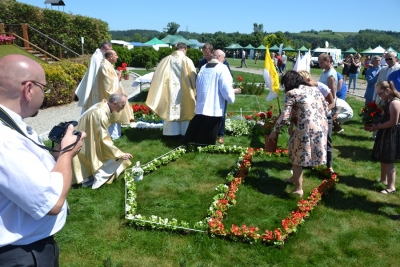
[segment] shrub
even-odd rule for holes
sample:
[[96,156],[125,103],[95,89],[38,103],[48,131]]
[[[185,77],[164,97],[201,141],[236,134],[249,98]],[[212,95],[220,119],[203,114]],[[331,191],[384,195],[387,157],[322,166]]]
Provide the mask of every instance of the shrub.
[[174,50],[173,48],[163,47],[161,47],[158,52],[158,62],[162,60],[165,57],[170,55]]
[[128,48],[116,45],[113,45],[113,50],[115,50],[118,56],[118,59],[116,63],[116,66],[118,66],[122,65],[123,62],[126,62],[128,66],[131,66],[132,60],[132,54],[133,54],[132,50],[129,50]]
[[138,67],[142,67],[151,68],[157,65],[158,61],[158,54],[156,50],[155,51],[153,47],[137,47],[139,48],[135,48],[131,51],[133,51],[132,66]]
[[256,95],[261,95],[265,89],[265,84],[263,83],[256,83],[254,79],[251,83],[247,81],[236,83],[238,82],[235,82],[233,87],[236,88],[241,88],[241,94]]
[[73,101],[75,94],[75,89],[84,75],[87,69],[84,65],[67,61],[67,60],[58,63],[50,64],[41,64],[45,72],[47,84],[55,89],[50,92],[51,93],[45,95],[45,98],[43,103],[42,108],[46,108],[54,106],[69,104]]
[[202,50],[196,49],[191,48],[187,50],[187,57],[189,57],[193,62],[196,68],[198,65],[198,63],[201,58],[203,58],[203,55],[201,51]]

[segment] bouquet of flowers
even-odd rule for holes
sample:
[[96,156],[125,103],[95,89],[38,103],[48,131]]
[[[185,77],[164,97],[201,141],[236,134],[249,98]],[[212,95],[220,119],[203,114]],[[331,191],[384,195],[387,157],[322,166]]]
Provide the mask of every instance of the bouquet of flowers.
[[361,114],[359,114],[364,124],[373,124],[378,123],[382,115],[383,111],[381,107],[374,102],[368,102],[365,107],[361,110]]
[[120,67],[117,68],[118,71],[121,71],[121,75],[123,76],[129,74],[129,71],[127,69],[127,63],[123,62]]
[[242,84],[243,78],[242,76],[237,76],[237,78],[238,82],[235,82],[234,85],[235,88],[242,88]]
[[277,120],[279,116],[278,112],[277,111],[272,104],[265,112],[254,112],[253,110],[253,115],[251,116],[246,116],[246,119],[252,119],[255,121],[257,125],[262,126],[263,131],[262,129],[263,134],[268,135],[271,133]]

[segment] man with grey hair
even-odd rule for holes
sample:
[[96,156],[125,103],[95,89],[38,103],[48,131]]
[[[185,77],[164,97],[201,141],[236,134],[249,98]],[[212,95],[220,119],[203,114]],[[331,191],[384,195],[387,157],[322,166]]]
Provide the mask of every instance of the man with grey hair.
[[[214,49],[212,45],[213,44],[205,43],[202,49],[203,55],[204,57],[199,61],[198,68],[199,72],[201,68],[201,67],[208,63],[213,57],[214,55]],[[220,128],[218,132],[218,143],[223,144],[224,142],[225,125],[225,121],[227,102],[225,105],[225,110],[223,111],[223,115],[221,121]],[[228,68],[232,76],[232,73],[229,64],[225,58],[223,62]]]
[[[397,57],[397,53],[392,51],[390,51],[384,54],[385,60],[385,61],[387,65],[380,70],[376,83],[376,84],[382,81],[387,81],[390,74],[395,71],[400,69],[400,64],[396,61],[398,61]],[[383,105],[383,101],[377,94],[375,90],[373,92],[373,101],[379,105]],[[372,138],[374,139],[376,136],[377,131],[373,131],[375,132],[372,132]]]
[[378,75],[381,69],[380,62],[381,58],[378,56],[373,56],[371,62],[372,65],[366,70],[366,74],[365,74],[367,82],[367,85],[364,97],[365,99],[365,104],[366,104],[373,101],[373,97],[375,89],[375,85],[379,75]]
[[118,120],[127,103],[127,96],[121,92],[117,92],[110,95],[108,100],[104,99],[87,110],[79,119],[76,128],[77,131],[84,131],[88,134],[82,149],[77,156],[73,160],[74,183],[81,184],[82,182],[84,186],[92,186],[92,189],[97,189],[106,182],[110,183],[131,164],[129,159],[133,157],[131,154],[123,152],[114,145],[108,127]]
[[227,67],[223,63],[225,59],[225,53],[221,50],[215,50],[212,58],[206,65],[202,67],[197,77],[196,83],[197,95],[196,114],[192,120],[191,120],[183,141],[184,144],[193,143],[199,145],[215,145],[217,136],[226,102],[233,103],[235,99],[235,93],[240,93],[240,88],[234,89],[232,88],[233,81],[232,77]]
[[[397,53],[392,51],[390,51],[385,55],[385,59],[387,66],[381,69],[379,73],[378,80],[377,78],[376,84],[380,82],[381,81],[387,81],[390,74],[395,71],[400,69],[400,65],[397,58]],[[381,103],[381,99],[376,93],[374,89],[373,99],[376,103],[380,104]]]
[[97,74],[104,56],[107,51],[112,49],[112,45],[109,41],[105,41],[96,50],[92,56],[86,73],[80,83],[76,89],[75,94],[78,98],[78,106],[82,108],[82,114],[86,110],[85,107],[86,102],[92,89],[92,87],[96,80]]

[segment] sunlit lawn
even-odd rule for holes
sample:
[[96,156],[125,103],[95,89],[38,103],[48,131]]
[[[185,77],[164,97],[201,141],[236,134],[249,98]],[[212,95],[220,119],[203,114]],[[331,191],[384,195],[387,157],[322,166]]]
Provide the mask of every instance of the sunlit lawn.
[[[348,101],[354,110],[354,118],[343,126],[345,133],[333,135],[334,153],[334,168],[339,174],[339,183],[312,212],[306,221],[281,249],[257,244],[253,245],[233,242],[200,234],[183,235],[169,232],[127,227],[124,220],[124,184],[122,176],[112,184],[95,190],[81,188],[72,190],[68,199],[72,211],[63,230],[55,236],[60,246],[61,266],[279,266],[397,266],[400,259],[398,252],[398,241],[400,237],[398,222],[391,220],[389,215],[400,213],[399,195],[384,195],[377,192],[376,181],[380,174],[379,163],[369,161],[373,142],[369,138],[370,134],[364,131],[357,115],[364,101],[349,97]],[[237,160],[237,155],[213,155],[190,153],[146,176],[138,185],[138,211],[147,215],[178,217],[193,222],[205,216],[212,199],[214,186],[220,183]],[[226,227],[230,227],[230,223],[243,224],[257,224],[264,229],[280,227],[280,221],[295,208],[297,202],[286,193],[290,188],[282,180],[290,176],[289,158],[255,158],[254,167],[237,194],[237,205],[231,208],[226,219]],[[143,164],[165,153],[181,144],[181,138],[163,137],[161,130],[124,129],[125,136],[114,143],[122,150],[134,154],[133,162],[139,161]],[[228,105],[228,112],[239,113],[262,109],[272,103],[266,103],[263,96],[238,96],[234,105]],[[236,137],[225,135],[225,144],[258,147],[263,147],[263,137]],[[304,188],[307,195],[321,181],[311,170],[305,170]],[[278,145],[285,147],[287,140],[283,134]],[[143,94],[133,101],[143,101]]]

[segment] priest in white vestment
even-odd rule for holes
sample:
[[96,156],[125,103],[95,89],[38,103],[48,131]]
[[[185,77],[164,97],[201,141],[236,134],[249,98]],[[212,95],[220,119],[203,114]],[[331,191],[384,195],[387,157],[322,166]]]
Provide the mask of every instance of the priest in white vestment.
[[77,156],[73,158],[74,183],[80,184],[82,183],[86,186],[92,185],[93,190],[100,187],[105,183],[110,183],[131,164],[129,159],[133,157],[131,154],[123,152],[114,145],[108,130],[108,128],[111,124],[119,119],[121,112],[127,104],[127,96],[119,91],[111,95],[108,101],[105,99],[93,106],[82,115],[78,122],[78,124],[75,128],[76,131],[83,131],[88,134],[81,150]]
[[109,42],[103,42],[99,48],[95,52],[92,56],[90,62],[89,66],[86,73],[77,88],[75,94],[78,98],[78,106],[82,107],[82,114],[85,110],[84,107],[91,91],[93,84],[96,80],[97,74],[104,56],[105,52],[112,49],[112,44]]
[[178,43],[174,52],[170,55],[162,59],[158,65],[153,76],[146,101],[146,104],[160,117],[164,120],[163,135],[171,136],[178,135],[184,135],[191,119],[194,117],[196,104],[196,78],[197,76],[196,69],[191,59],[186,56],[187,45],[183,43]]
[[[117,62],[118,57],[117,53],[113,50],[108,50],[105,54],[105,58],[102,62],[98,71],[96,82],[94,83],[91,91],[89,95],[84,108],[87,110],[92,106],[96,104],[104,99],[109,99],[110,95],[116,92],[121,92],[125,94],[123,87],[120,81],[120,77],[117,73],[115,69],[113,64]],[[121,137],[121,124],[125,125],[129,125],[134,119],[133,111],[131,107],[128,101],[124,108],[121,112],[120,120],[110,126],[109,131],[113,140],[115,140]]]

